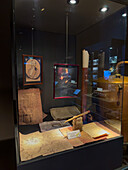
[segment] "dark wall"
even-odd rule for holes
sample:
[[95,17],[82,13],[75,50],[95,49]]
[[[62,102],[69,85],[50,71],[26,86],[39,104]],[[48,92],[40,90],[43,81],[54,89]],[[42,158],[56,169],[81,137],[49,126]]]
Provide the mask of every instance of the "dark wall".
[[13,107],[12,78],[11,66],[12,62],[11,57],[12,38],[11,40],[12,34],[12,1],[8,0],[7,1],[3,1],[0,6],[0,18],[1,22],[0,33],[0,54],[1,52],[0,59],[1,63],[0,70],[0,78],[1,76],[0,85],[0,169],[3,170],[15,170],[16,168],[15,155],[15,147],[14,128],[14,122]]
[[104,19],[100,22],[90,27],[77,35],[77,45],[82,46],[80,47],[85,48],[87,46],[93,45],[100,42],[104,42],[109,41],[113,39],[119,39],[124,40],[126,37],[126,26],[127,22],[126,17],[122,17],[122,14],[125,12],[127,12],[127,9],[125,8],[122,9]]
[[[30,87],[30,88],[35,87],[39,87],[42,91],[42,98],[43,112],[48,113],[50,108],[55,107],[63,106],[72,105],[74,100],[70,99],[53,99],[53,91],[54,73],[54,69],[53,67],[55,63],[65,63],[65,36],[64,34],[60,34],[47,32],[43,32],[35,30],[32,32],[31,30],[25,29],[17,29],[16,32],[17,33],[16,37],[16,41],[17,47],[16,45],[17,51],[17,70],[18,74],[19,88],[23,88],[22,85],[23,81],[22,68],[22,54],[32,54],[32,36],[33,38],[33,55],[42,56],[43,56],[43,85],[31,86]],[[75,46],[76,42],[75,40],[75,36],[69,36],[69,58],[67,62],[70,63],[75,64]]]
[[[3,2],[1,6],[0,5],[1,12],[3,16],[4,19],[0,20],[2,21],[2,24],[0,28],[0,35],[1,39],[0,44],[1,53],[0,58],[1,59],[0,74],[1,79],[0,84],[0,140],[12,138],[14,137],[14,131],[13,110],[12,85],[11,62],[11,39],[12,27],[11,23],[12,19],[12,6],[11,2],[7,1],[7,4]],[[6,8],[6,13],[5,11]]]
[[[111,43],[113,39],[124,40],[124,44],[125,44],[126,32],[127,23],[127,19],[122,17],[122,13],[126,12],[128,10],[125,8],[123,9],[118,11],[114,14],[110,16],[98,23],[92,26],[84,31],[80,33],[76,36],[76,62],[80,65],[82,65],[82,49],[85,49],[90,50],[88,49],[95,50],[99,50],[105,48],[109,48]],[[123,59],[125,58],[125,46],[123,46],[122,49],[122,54],[124,57],[122,57]],[[81,77],[81,72],[80,75]]]

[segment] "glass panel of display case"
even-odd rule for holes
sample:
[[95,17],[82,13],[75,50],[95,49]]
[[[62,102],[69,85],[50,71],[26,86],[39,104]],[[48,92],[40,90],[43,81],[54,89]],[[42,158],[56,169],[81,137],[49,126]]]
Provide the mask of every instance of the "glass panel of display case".
[[[16,129],[17,145],[17,157],[18,163],[34,159],[39,157],[44,158],[49,155],[53,155],[63,151],[72,150],[76,147],[85,146],[90,143],[103,141],[120,136],[121,132],[124,136],[125,141],[128,141],[128,129],[127,111],[124,100],[128,94],[123,95],[123,88],[127,91],[128,76],[124,76],[124,66],[128,63],[123,62],[125,57],[126,20],[126,18],[121,15],[126,12],[126,6],[113,2],[108,2],[109,9],[105,14],[99,11],[103,4],[94,0],[92,9],[92,1],[87,3],[81,0],[77,6],[70,5],[65,1],[61,0],[50,1],[52,0],[36,1],[23,1],[15,0],[16,46],[17,87],[17,106],[18,104],[17,119],[18,124]],[[73,66],[76,70],[71,79],[71,74]],[[66,90],[66,94],[62,94]],[[121,106],[124,106],[123,111]],[[121,122],[121,115],[122,117],[122,125]],[[54,7],[56,3],[57,8]]]
[[93,65],[95,65],[93,66],[98,65],[98,59],[94,59],[96,60],[93,60]]
[[93,80],[97,80],[98,76],[97,75],[93,75]]
[[98,71],[98,67],[93,67],[93,73],[97,73]]
[[109,63],[112,64],[113,64],[117,63],[117,56],[112,56],[110,57],[109,58]]

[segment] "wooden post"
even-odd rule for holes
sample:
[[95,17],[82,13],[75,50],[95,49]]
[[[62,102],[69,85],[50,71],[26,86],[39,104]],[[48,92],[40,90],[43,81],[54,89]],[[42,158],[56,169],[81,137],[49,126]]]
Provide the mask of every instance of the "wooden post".
[[[82,102],[81,104],[82,112],[85,112],[87,108],[87,95],[86,97],[87,93],[87,89],[88,75],[88,70],[89,56],[88,51],[83,50],[82,53],[82,59],[83,63],[82,68],[82,94],[81,98]],[[83,121],[85,124],[86,119],[86,115],[84,115],[83,117]]]

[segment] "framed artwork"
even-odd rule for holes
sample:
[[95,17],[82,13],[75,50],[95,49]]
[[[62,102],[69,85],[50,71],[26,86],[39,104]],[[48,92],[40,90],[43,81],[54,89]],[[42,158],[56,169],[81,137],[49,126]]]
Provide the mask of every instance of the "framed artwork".
[[70,98],[77,97],[77,94],[81,91],[78,88],[78,83],[79,69],[79,65],[67,64],[54,64],[54,87],[53,98],[55,99],[66,98]]
[[43,76],[43,61],[42,56],[28,55],[23,55],[22,58],[23,56],[22,60],[23,58],[23,85],[33,85],[42,84]]

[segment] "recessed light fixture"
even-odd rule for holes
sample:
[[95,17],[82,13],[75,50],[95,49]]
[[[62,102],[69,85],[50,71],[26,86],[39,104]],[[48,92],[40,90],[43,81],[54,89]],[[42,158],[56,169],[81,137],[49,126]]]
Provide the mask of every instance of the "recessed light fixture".
[[79,0],[67,0],[67,3],[71,5],[75,5],[79,3]]
[[111,47],[108,49],[112,50],[114,48]]
[[122,16],[122,17],[126,17],[127,15],[127,13],[123,13]]
[[100,12],[103,12],[104,13],[108,11],[110,9],[107,7],[102,7],[104,8],[100,8]]

